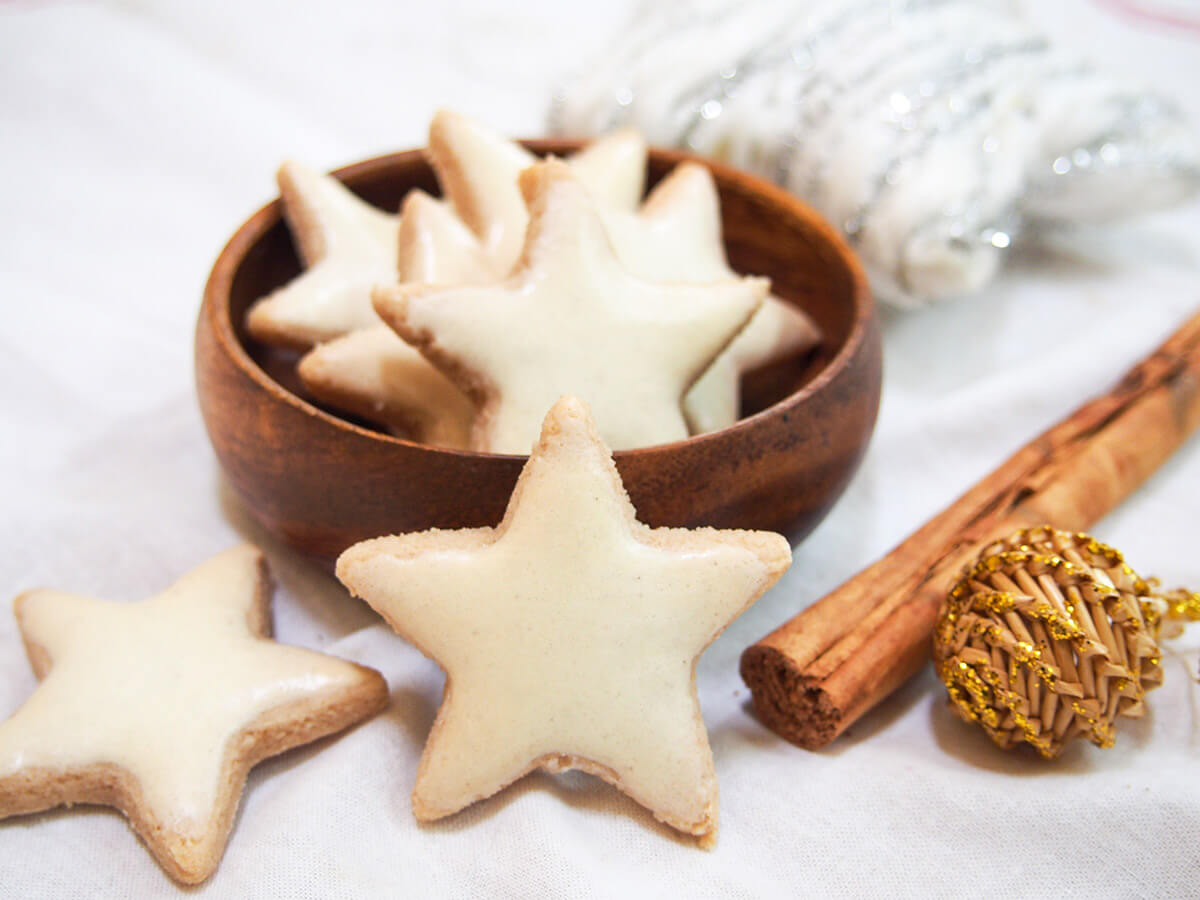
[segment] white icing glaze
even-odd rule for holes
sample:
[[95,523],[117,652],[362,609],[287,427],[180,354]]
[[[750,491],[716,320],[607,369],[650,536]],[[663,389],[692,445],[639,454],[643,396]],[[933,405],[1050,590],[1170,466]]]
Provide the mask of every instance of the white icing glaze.
[[506,281],[493,286],[456,289],[405,285],[376,292],[376,309],[403,336],[441,359],[460,383],[472,384],[485,400],[473,443],[476,449],[507,453],[527,453],[546,409],[561,395],[579,391],[592,407],[604,439],[617,450],[681,439],[689,434],[680,407],[681,396],[756,310],[767,290],[764,279],[744,279],[704,285],[655,285],[633,278],[619,263],[586,190],[563,163],[551,160],[528,169],[520,178],[529,195],[531,218],[523,258]]
[[428,444],[456,449],[467,449],[476,408],[466,395],[412,347],[399,338],[386,324],[379,323],[325,343],[311,351],[301,360],[298,371],[308,390],[320,399],[391,427],[400,435]]
[[400,282],[453,283],[482,283],[504,276],[508,270],[500,268],[483,249],[475,235],[458,217],[448,205],[419,190],[414,190],[407,195],[401,208],[398,236],[398,274]]
[[430,127],[428,152],[442,189],[459,216],[476,234],[488,255],[495,259],[499,267],[511,266],[519,254],[524,227],[520,224],[525,218],[524,205],[516,185],[516,175],[536,160],[531,153],[463,116],[444,110],[436,113]]
[[[461,115],[443,110],[436,113],[430,128],[428,153],[443,189],[457,214],[477,236],[497,270],[507,273],[518,260],[528,223],[528,214],[517,182],[520,172],[536,162],[536,157],[515,143]],[[618,210],[634,211],[642,194],[647,150],[644,140],[636,131],[624,130],[599,138],[567,161],[600,207]]]
[[[469,398],[416,350],[381,323],[372,308],[370,324],[313,348],[301,361],[297,371],[312,394],[322,400],[388,426],[405,437],[438,446],[466,450],[476,410]],[[397,239],[397,271],[400,282],[478,284],[501,277],[476,237],[446,204],[419,190],[411,192],[402,204]]]
[[[656,186],[638,213],[602,210],[602,216],[618,257],[631,273],[648,281],[699,283],[735,279],[739,275],[728,265],[722,240],[719,195],[709,169],[696,163],[682,163]],[[739,374],[797,353],[814,345],[819,338],[815,327],[805,314],[776,297],[769,295],[744,329],[713,362],[684,398],[684,411],[692,433],[702,433],[729,426],[739,417]]]
[[[502,278],[510,270],[517,251],[508,249],[509,238],[515,236],[518,251],[528,217],[515,180],[520,169],[535,159],[518,146],[455,114],[439,113],[431,129],[432,154],[451,170],[461,166],[473,176],[448,183],[448,192],[478,211],[476,217],[496,224],[481,229],[492,237],[481,241],[448,204],[418,190],[408,194],[401,208],[397,237],[396,269],[401,283],[482,284]],[[311,351],[300,364],[300,375],[312,393],[320,399],[386,425],[421,442],[465,450],[475,409],[470,400],[416,351],[386,329],[370,328],[367,334],[347,334]],[[597,141],[567,162],[594,194],[606,193],[613,208],[636,206],[643,188],[646,145],[631,131]],[[507,180],[508,190],[476,200],[475,174],[498,172]],[[519,206],[520,231],[509,231],[513,197]],[[392,283],[397,277],[379,278],[379,283]],[[372,311],[366,326],[379,321]]]
[[398,219],[363,202],[332,176],[319,174],[291,161],[280,168],[278,179],[287,218],[308,270],[257,303],[249,311],[247,322],[251,332],[262,339],[301,345],[314,344],[378,321],[371,307],[370,293],[373,285],[397,281]]
[[[395,261],[400,282],[480,284],[499,279],[512,267],[529,219],[516,177],[535,158],[514,143],[457,114],[442,112],[435,117],[430,134],[430,152],[453,204],[475,229],[468,228],[448,204],[415,190],[404,200],[399,220]],[[624,131],[599,139],[567,162],[597,202],[618,257],[637,276],[649,281],[699,283],[737,278],[726,263],[721,237],[718,195],[710,173],[702,166],[685,163],[660,184],[638,211],[645,170],[645,143],[636,133]],[[314,395],[430,443],[463,449],[461,417],[474,406],[400,340],[392,344],[376,332],[371,337],[340,340],[331,349],[318,348],[302,363],[301,375]],[[805,316],[773,298],[688,392],[683,408],[691,432],[711,431],[734,423],[739,412],[738,379],[740,372],[803,349],[815,342],[815,330]],[[276,299],[259,305],[251,317],[273,315],[292,331],[325,341],[354,321],[366,328],[374,316],[361,313],[362,282],[326,283],[352,277],[346,265],[364,268],[363,260],[316,267]],[[377,242],[354,219],[362,204],[333,179],[296,168],[288,208],[299,210],[292,218],[329,223],[326,229],[296,227],[306,258],[322,258],[326,248],[325,233],[356,241],[364,258]],[[375,259],[374,277],[382,284],[396,279],[383,276],[384,259]],[[305,234],[315,249],[305,251]]]
[[711,174],[707,168],[695,163],[681,163],[656,186],[637,211],[599,209],[617,256],[629,271],[640,278],[654,282],[709,282],[727,280],[738,277],[727,264],[722,241],[719,196]]
[[[398,221],[362,203],[336,180],[289,162],[280,171],[281,190],[302,255],[313,266],[295,281],[253,307],[250,328],[264,338],[283,332],[292,344],[330,341],[350,330],[371,327],[378,319],[363,303],[374,283],[410,282],[481,284],[501,278],[515,261],[529,218],[516,181],[519,171],[535,159],[517,145],[460,116],[444,112],[435,117],[430,136],[431,151],[453,203],[477,229],[468,228],[449,205],[417,190],[406,198]],[[640,210],[636,210],[644,180],[646,147],[640,136],[626,130],[598,140],[567,162],[598,203],[618,256],[635,275],[653,282],[707,282],[736,278],[725,259],[720,230],[719,199],[709,171],[696,164],[683,164],[657,187]],[[402,341],[390,342],[377,329],[368,337],[337,340],[335,347],[315,349],[301,365],[301,376],[316,396],[429,443],[464,449],[463,417],[473,409],[471,402]],[[738,414],[738,374],[813,344],[816,334],[806,317],[772,297],[689,391],[683,405],[687,423],[693,434],[732,425]],[[395,253],[384,252],[390,238]]]
[[47,651],[53,666],[32,696],[0,727],[0,777],[37,767],[62,770],[110,763],[130,772],[140,785],[143,801],[158,821],[183,834],[203,834],[217,802],[223,768],[233,736],[269,710],[308,700],[317,702],[361,682],[362,672],[350,664],[312,651],[277,644],[252,632],[251,621],[260,578],[258,550],[242,545],[205,562],[158,596],[140,603],[113,603],[51,590],[33,591],[22,599],[21,627],[27,641]]
[[702,835],[715,830],[716,782],[694,685],[694,661],[723,628],[781,575],[790,561],[789,545],[779,536],[762,533],[649,529],[638,522],[610,457],[580,401],[567,397],[550,411],[540,440],[523,471],[500,528],[420,533],[367,541],[347,550],[338,562],[338,578],[443,666],[448,675],[446,697],[423,756],[414,793],[414,807],[420,818],[439,818],[492,794],[539,763],[551,769],[580,764],[599,772],[673,826]]
[[[653,282],[705,283],[737,278],[726,259],[722,237],[719,195],[709,169],[696,163],[682,163],[654,189],[638,210],[646,147],[635,133],[624,130],[600,138],[569,162],[595,199],[618,258],[636,277]],[[515,258],[529,221],[516,186],[520,163],[530,164],[534,159],[514,143],[456,114],[441,112],[435,119],[430,138],[432,159],[457,211],[480,235],[486,235],[490,253],[502,263]],[[739,374],[806,349],[819,339],[815,328],[804,313],[770,296],[761,311],[688,392],[683,408],[692,433],[711,431],[733,424],[739,415]],[[606,170],[608,187],[601,177]]]

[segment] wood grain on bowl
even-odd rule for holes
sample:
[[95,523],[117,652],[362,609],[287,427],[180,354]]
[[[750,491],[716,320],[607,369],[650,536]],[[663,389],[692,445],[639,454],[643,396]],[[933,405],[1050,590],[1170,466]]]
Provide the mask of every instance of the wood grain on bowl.
[[[867,445],[878,412],[881,372],[879,336],[873,306],[861,268],[835,230],[808,206],[778,187],[728,167],[702,161],[712,169],[721,197],[726,248],[735,270],[771,277],[773,293],[805,309],[823,332],[821,348],[805,359],[777,364],[743,379],[744,418],[729,428],[674,443],[615,453],[615,460],[641,520],[651,525],[771,529],[800,540],[820,521],[848,483]],[[208,433],[226,476],[259,520],[271,531],[301,551],[330,560],[352,543],[375,536],[434,527],[451,528],[497,524],[525,458],[437,449],[396,438],[323,409],[307,399],[294,372],[296,356],[253,342],[241,326],[250,303],[293,277],[301,270],[276,201],[260,210],[241,226],[217,259],[207,285],[197,327],[195,360],[198,397]],[[357,163],[334,173],[364,199],[393,212],[412,187],[437,194],[436,182],[420,151],[410,151]],[[647,180],[653,185],[688,155],[652,149]],[[567,154],[581,146],[573,141],[529,141],[533,152]]]

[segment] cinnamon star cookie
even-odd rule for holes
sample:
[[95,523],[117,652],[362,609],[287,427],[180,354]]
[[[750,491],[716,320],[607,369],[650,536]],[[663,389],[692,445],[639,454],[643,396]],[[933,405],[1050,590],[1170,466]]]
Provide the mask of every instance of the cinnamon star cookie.
[[355,331],[318,346],[303,357],[298,366],[299,375],[309,393],[323,403],[385,426],[397,436],[432,446],[464,450],[468,448],[477,408],[464,392],[386,325],[380,324]]
[[636,278],[620,265],[590,194],[564,163],[553,160],[534,165],[521,174],[519,183],[529,209],[530,222],[521,259],[505,281],[483,287],[449,287],[407,284],[376,289],[375,309],[388,324],[475,399],[479,408],[471,448],[487,452],[523,454],[535,438],[543,413],[561,394],[580,394],[592,407],[604,439],[616,449],[653,445],[689,436],[681,407],[682,395],[743,327],[768,291],[766,279],[746,278],[702,285],[652,284]]
[[[683,162],[653,189],[637,213],[603,209],[601,213],[618,258],[634,275],[652,282],[715,282],[739,277],[727,262],[723,243],[719,193],[709,168],[695,162]],[[816,345],[820,335],[807,314],[770,294],[755,315],[688,392],[684,400],[684,410],[690,429],[696,435],[732,425],[740,414],[740,374],[805,351]]]
[[438,819],[492,795],[530,771],[579,769],[603,778],[649,809],[660,821],[712,843],[717,828],[717,783],[695,686],[696,659],[728,624],[773,584],[790,564],[790,547],[781,536],[767,532],[650,528],[639,522],[609,452],[580,400],[565,396],[551,410],[498,528],[434,530],[366,541],[349,548],[337,562],[338,578],[447,672],[444,697],[420,763],[413,798],[414,814],[422,821]]
[[[697,163],[683,162],[654,189],[640,210],[646,152],[644,138],[625,128],[599,139],[570,161],[592,194],[621,263],[634,275],[647,281],[700,283],[736,278],[725,257],[718,192],[709,169]],[[486,245],[494,258],[510,265],[516,261],[529,218],[517,184],[518,173],[537,160],[517,144],[460,115],[441,110],[432,121],[429,145],[430,159],[453,208]],[[750,323],[689,392],[684,407],[692,433],[712,431],[735,423],[740,409],[739,376],[743,373],[814,347],[820,335],[806,314],[775,297],[768,297]]]
[[[477,409],[468,397],[417,351],[371,313],[375,323],[319,345],[301,359],[297,371],[307,390],[319,401],[387,426],[394,434],[423,443],[455,449],[466,449]],[[397,247],[398,276],[401,282],[479,284],[502,277],[505,273],[496,271],[476,238],[447,205],[419,190],[409,193],[401,207]]]
[[[529,218],[518,182],[519,174],[537,161],[537,157],[514,142],[457,113],[443,110],[436,113],[431,123],[427,153],[443,191],[457,215],[477,236],[488,254],[505,273],[517,262]],[[645,141],[636,131],[625,129],[599,138],[568,160],[571,167],[601,208],[634,211],[643,196],[647,151]]]
[[104,804],[120,810],[168,874],[180,883],[197,884],[213,873],[223,852],[249,768],[261,760],[345,728],[386,706],[388,688],[378,672],[333,657],[271,642],[267,575],[262,555],[252,546],[240,546],[210,559],[157,596],[140,603],[113,603],[51,590],[33,590],[16,598],[15,612],[34,672],[42,681],[31,697],[0,727],[0,818],[78,803]]
[[304,349],[352,330],[376,323],[369,298],[374,284],[397,281],[397,219],[361,200],[333,176],[316,173],[297,163],[286,162],[277,175],[283,209],[306,272],[250,307],[246,322],[251,335],[264,342]]

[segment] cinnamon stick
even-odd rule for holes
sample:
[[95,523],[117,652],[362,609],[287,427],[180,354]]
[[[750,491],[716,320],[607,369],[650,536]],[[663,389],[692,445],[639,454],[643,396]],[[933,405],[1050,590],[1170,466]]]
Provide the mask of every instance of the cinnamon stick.
[[962,570],[985,546],[1023,527],[1046,524],[1067,530],[1084,530],[1131,493],[1172,454],[1200,424],[1200,311],[1108,392],[1094,399],[1032,441],[885,556],[748,649],[741,656],[741,675],[752,692],[755,710],[762,721],[786,739],[811,750],[826,745],[921,668],[929,657],[930,641],[940,603]]

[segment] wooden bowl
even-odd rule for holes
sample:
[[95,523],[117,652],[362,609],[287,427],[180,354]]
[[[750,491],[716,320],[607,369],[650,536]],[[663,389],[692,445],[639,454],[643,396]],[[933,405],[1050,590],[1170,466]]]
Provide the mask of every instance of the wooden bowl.
[[[776,186],[727,167],[708,162],[721,194],[725,240],[731,264],[740,271],[770,276],[775,294],[805,309],[824,333],[822,348],[805,360],[776,365],[743,380],[745,417],[729,428],[674,443],[615,453],[616,463],[641,520],[653,526],[711,526],[780,530],[798,541],[822,519],[856,470],[876,420],[881,380],[880,342],[872,302],[860,266],[834,229],[806,205]],[[301,551],[330,560],[357,540],[413,530],[493,525],[500,520],[525,457],[442,450],[397,438],[318,406],[306,396],[294,372],[297,356],[258,344],[243,329],[244,314],[252,302],[297,275],[300,267],[277,201],[259,210],[235,233],[214,264],[205,292],[196,332],[195,365],[200,406],[214,450],[230,482],[267,529]],[[410,151],[353,164],[334,173],[366,200],[392,212],[412,187],[438,194],[436,180],[420,151]],[[647,177],[652,185],[688,155],[653,149]],[[526,142],[533,152],[565,154],[579,148],[579,142],[541,140]]]

